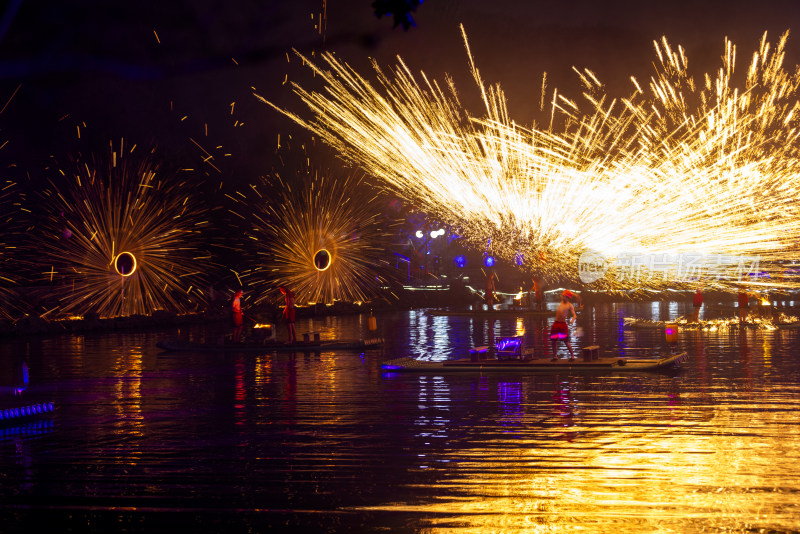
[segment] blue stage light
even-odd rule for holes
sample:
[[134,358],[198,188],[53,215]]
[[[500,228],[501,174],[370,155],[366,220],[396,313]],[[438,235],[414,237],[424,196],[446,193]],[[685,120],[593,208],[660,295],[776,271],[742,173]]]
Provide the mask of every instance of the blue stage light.
[[495,264],[495,259],[492,255],[487,255],[484,259],[484,265],[487,267],[493,267]]
[[463,255],[459,255],[454,258],[454,262],[457,267],[459,268],[463,268],[466,266],[467,262],[466,257]]

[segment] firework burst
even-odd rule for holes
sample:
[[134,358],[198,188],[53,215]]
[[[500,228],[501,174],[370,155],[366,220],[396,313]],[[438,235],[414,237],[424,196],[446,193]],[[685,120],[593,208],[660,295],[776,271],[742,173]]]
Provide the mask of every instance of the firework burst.
[[339,178],[309,170],[301,172],[297,180],[288,181],[275,174],[252,186],[248,192],[239,196],[241,205],[248,211],[236,209],[237,216],[247,223],[246,236],[255,243],[259,266],[245,273],[244,278],[259,296],[255,302],[279,299],[278,286],[287,286],[295,293],[298,304],[317,303],[331,303],[336,300],[352,302],[369,300],[375,297],[384,283],[388,265],[385,258],[391,239],[390,229],[393,223],[385,217],[379,191],[367,186],[358,176]]
[[[584,88],[585,101],[579,104],[552,90],[550,127],[522,127],[510,119],[501,87],[485,85],[466,48],[472,71],[485,105],[480,116],[470,115],[461,105],[451,81],[443,87],[423,74],[417,79],[403,62],[389,75],[374,65],[378,82],[375,86],[333,55],[323,54],[324,68],[303,57],[325,86],[325,91],[310,92],[295,84],[294,90],[309,109],[313,120],[275,108],[320,136],[337,151],[403,197],[457,229],[478,247],[491,240],[495,253],[509,259],[522,255],[529,271],[577,279],[579,257],[596,250],[617,267],[621,256],[678,258],[677,276],[686,255],[733,259],[729,269],[694,276],[728,289],[737,282],[742,258],[759,262],[759,273],[780,274],[782,261],[795,258],[800,230],[800,192],[795,185],[800,172],[797,137],[800,133],[800,70],[790,75],[783,66],[786,35],[774,47],[764,37],[739,88],[735,74],[735,47],[726,40],[722,66],[715,75],[705,74],[699,83],[689,74],[687,58],[680,47],[674,50],[665,39],[655,45],[660,65],[645,90],[634,78],[632,95],[617,100],[606,94],[591,70],[577,71]],[[598,281],[596,287],[620,289],[676,285],[666,274],[655,277],[649,265],[640,265],[636,277],[614,272]],[[782,285],[796,285],[786,278]]]
[[191,310],[202,297],[201,289],[205,270],[210,266],[209,256],[201,250],[202,232],[207,225],[203,212],[189,194],[191,184],[174,176],[163,176],[151,153],[140,157],[134,152],[135,146],[126,153],[122,144],[117,151],[111,148],[108,161],[76,161],[75,172],[65,175],[69,183],[62,186],[51,181],[52,188],[44,193],[48,216],[43,225],[42,247],[51,266],[45,274],[52,281],[59,284],[57,291],[58,308],[64,313],[75,314],[98,313],[102,318],[151,313],[156,310],[183,312]]

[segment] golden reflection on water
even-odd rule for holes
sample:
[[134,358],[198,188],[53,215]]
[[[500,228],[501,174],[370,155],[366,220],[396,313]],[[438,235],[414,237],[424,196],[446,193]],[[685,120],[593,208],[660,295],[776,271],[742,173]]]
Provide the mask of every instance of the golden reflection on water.
[[[255,355],[255,380],[254,382],[256,386],[262,386],[266,384],[271,380],[271,376],[273,372],[273,368],[272,359],[265,354]],[[259,395],[260,397],[264,395],[263,391],[259,390]]]
[[122,350],[115,350],[112,368],[115,376],[121,377],[114,384],[114,399],[112,403],[114,410],[118,416],[116,424],[121,434],[133,435],[141,437],[144,433],[142,398],[143,351],[141,347],[135,346]]
[[515,335],[518,336],[523,336],[526,332],[524,320],[520,317],[521,318],[517,318],[515,326]]
[[[213,466],[219,460],[215,440],[229,441],[227,425],[233,414],[237,444],[246,442],[257,455],[238,479],[247,492],[274,481],[303,498],[285,504],[321,502],[314,514],[354,502],[374,504],[356,509],[400,514],[414,532],[559,532],[569,530],[626,533],[765,530],[800,531],[796,494],[800,483],[796,468],[800,446],[800,387],[790,379],[769,379],[799,369],[786,363],[795,357],[787,347],[797,347],[798,330],[766,332],[750,330],[734,333],[683,332],[679,344],[692,355],[688,369],[679,375],[561,376],[490,375],[478,376],[405,375],[388,378],[378,371],[380,361],[395,356],[344,352],[157,356],[138,345],[121,350],[107,341],[90,341],[91,357],[77,371],[76,393],[91,415],[87,441],[80,428],[80,447],[88,446],[94,462],[122,465],[132,473],[153,478],[152,494],[176,467],[166,458],[192,447],[209,455],[191,468]],[[449,328],[417,313],[409,329],[412,338],[436,347],[442,338],[465,345],[484,338],[491,329],[504,336],[528,326],[528,339],[540,339],[550,323],[546,320],[497,322],[462,320]],[[224,423],[209,445],[195,443],[190,431],[179,449],[170,444],[157,454],[159,431],[174,437],[174,423],[159,425],[168,413],[193,414],[199,386],[218,393],[199,413],[199,420]],[[329,329],[330,337],[353,337],[338,319],[314,320],[309,329]],[[621,331],[604,342],[663,341],[663,335]],[[584,310],[579,324],[594,332],[595,316]],[[84,391],[83,375],[92,376],[93,391]],[[72,460],[74,442],[67,441],[66,463]],[[318,486],[339,496],[313,495]],[[431,354],[411,344],[410,354]],[[276,462],[276,449],[287,460]],[[223,472],[221,489],[230,483]],[[33,468],[28,479],[39,482]],[[70,354],[64,362],[79,362]],[[206,491],[200,483],[191,490]],[[224,405],[233,401],[232,413]]]
[[[556,532],[566,530],[621,533],[743,530],[800,531],[795,495],[796,467],[800,445],[800,386],[782,386],[771,392],[755,377],[774,366],[774,356],[786,358],[785,348],[797,331],[743,331],[736,333],[687,332],[680,343],[691,352],[694,382],[681,391],[684,377],[659,393],[625,389],[631,378],[618,376],[619,386],[607,377],[598,388],[562,384],[553,391],[548,414],[543,415],[542,399],[531,400],[544,381],[521,377],[517,383],[481,377],[473,402],[496,402],[497,409],[492,420],[474,422],[475,428],[451,447],[434,446],[466,431],[450,420],[451,382],[444,377],[422,376],[416,380],[419,415],[415,420],[421,445],[415,452],[419,461],[412,471],[435,473],[438,482],[419,485],[420,501],[392,502],[364,509],[410,513],[420,516],[420,532]],[[651,306],[654,319],[678,313],[675,304]],[[636,345],[638,333],[626,331],[620,333],[626,344]],[[722,346],[737,347],[721,357],[719,351]],[[519,334],[525,323],[517,320],[513,326]],[[497,427],[514,429],[506,434],[497,434]],[[736,369],[735,373],[720,372],[727,365]],[[644,383],[659,382],[654,378],[643,379]]]
[[773,336],[763,336],[762,341],[762,348],[763,352],[764,366],[768,368],[772,366],[772,342]]
[[[564,383],[553,393],[549,416],[542,417],[542,406],[525,402],[532,387],[526,382],[496,382],[497,421],[487,421],[454,448],[419,447],[419,470],[438,470],[439,482],[419,490],[440,496],[426,503],[392,503],[368,509],[421,514],[422,532],[555,532],[570,528],[598,532],[678,532],[750,527],[793,531],[800,526],[796,506],[787,506],[780,483],[795,476],[796,451],[800,449],[800,435],[796,430],[800,386],[791,391],[776,391],[774,403],[750,409],[746,398],[706,399],[704,393],[683,400],[677,393],[637,393],[632,400],[626,392],[603,392],[604,403],[590,398],[597,393],[580,391]],[[419,416],[416,422],[425,446],[429,446],[435,437],[448,438],[447,405],[451,402],[449,384],[441,377],[419,377]],[[481,435],[481,428],[495,428],[499,423],[515,430],[507,435]]]

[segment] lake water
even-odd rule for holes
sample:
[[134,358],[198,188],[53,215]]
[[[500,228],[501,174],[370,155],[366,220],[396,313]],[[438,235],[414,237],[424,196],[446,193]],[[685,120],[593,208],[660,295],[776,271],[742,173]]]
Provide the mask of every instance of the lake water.
[[[11,361],[24,354],[30,367],[30,382],[19,401],[51,400],[56,408],[51,415],[23,424],[0,427],[0,532],[17,532],[553,532],[571,530],[612,533],[753,531],[790,532],[800,528],[800,329],[682,332],[677,345],[691,356],[681,372],[666,374],[544,375],[507,373],[434,375],[382,373],[380,363],[402,355],[438,360],[465,356],[469,347],[485,343],[490,324],[467,317],[434,317],[422,309],[377,315],[378,333],[386,338],[384,349],[364,352],[282,353],[162,353],[154,344],[164,336],[200,336],[199,326],[162,332],[116,333],[4,340],[0,346],[1,378],[11,381]],[[670,319],[687,312],[685,302],[587,305],[578,319],[584,335],[574,345],[665,347],[663,330],[623,330],[623,318]],[[297,331],[318,330],[324,338],[369,336],[367,315],[299,320]],[[523,335],[537,353],[550,350],[546,335],[550,319],[506,319],[493,322],[495,335]]]

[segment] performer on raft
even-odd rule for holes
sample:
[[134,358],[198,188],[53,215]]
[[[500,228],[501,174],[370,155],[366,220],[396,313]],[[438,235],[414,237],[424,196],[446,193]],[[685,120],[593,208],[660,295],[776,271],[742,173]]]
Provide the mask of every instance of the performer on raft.
[[569,361],[574,361],[574,357],[573,350],[569,341],[569,328],[567,321],[568,316],[571,324],[574,324],[577,317],[575,310],[570,300],[574,296],[570,291],[566,290],[561,295],[561,301],[556,311],[555,320],[551,328],[550,336],[552,347],[553,356],[552,361],[558,361],[556,349],[556,344],[558,340],[563,340],[568,348],[570,355]]
[[285,306],[283,312],[283,316],[286,320],[289,337],[289,343],[296,343],[295,316],[296,316],[295,309],[295,295],[289,289],[284,286],[280,286],[279,289],[285,298]]
[[545,309],[544,296],[544,291],[541,277],[535,276],[533,279],[533,285],[532,289],[534,294],[535,304],[535,310],[539,311],[543,311]]
[[703,292],[702,287],[698,287],[693,298],[693,311],[692,322],[698,322],[700,310],[703,304]]
[[495,276],[494,272],[490,272],[487,277],[487,284],[484,298],[487,306],[487,311],[492,311],[494,303],[495,281]]
[[738,313],[739,323],[741,324],[746,322],[749,314],[749,293],[745,290],[744,286],[739,286],[738,299]]
[[243,328],[243,314],[241,306],[241,299],[243,294],[242,290],[238,290],[234,295],[232,303],[232,317],[234,329],[233,336],[233,342],[238,343],[240,340]]

